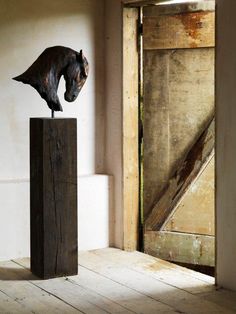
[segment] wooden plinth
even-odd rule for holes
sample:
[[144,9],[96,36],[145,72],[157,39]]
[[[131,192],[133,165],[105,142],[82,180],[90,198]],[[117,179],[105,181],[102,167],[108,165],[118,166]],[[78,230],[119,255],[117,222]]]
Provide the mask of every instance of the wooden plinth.
[[73,275],[77,274],[78,265],[77,230],[77,123],[76,119],[62,119],[30,118],[30,201],[31,231],[31,271],[40,278],[49,278]]

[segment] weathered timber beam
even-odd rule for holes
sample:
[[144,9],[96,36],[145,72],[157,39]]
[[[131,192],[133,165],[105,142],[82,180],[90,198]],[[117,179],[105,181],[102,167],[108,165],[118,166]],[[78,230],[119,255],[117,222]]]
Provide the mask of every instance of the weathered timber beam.
[[148,230],[159,231],[163,225],[166,220],[172,212],[187,190],[196,178],[201,170],[206,164],[211,156],[213,149],[214,151],[215,133],[215,123],[213,119],[204,132],[200,136],[197,141],[192,147],[186,155],[182,162],[180,166],[161,193],[161,196],[156,204],[151,211],[145,223],[145,229]]
[[[151,5],[156,5],[160,4],[162,5],[166,3],[166,4],[170,4],[170,0],[121,0],[124,5],[130,7],[135,7]],[[195,2],[190,2],[186,0],[186,2],[184,2],[184,4],[188,4],[192,6],[202,4],[214,4],[215,7],[215,1],[213,0],[206,0],[199,3],[200,2],[196,0]],[[173,1],[173,4],[171,5],[176,5]],[[180,5],[181,7],[181,3],[177,5]]]
[[[186,15],[186,7],[183,8],[183,12],[179,11],[178,14],[174,13],[164,14],[160,13],[160,7],[152,7],[145,11],[149,13],[144,16],[143,46],[145,50],[170,49],[199,48],[215,47],[215,12],[211,11],[205,11],[193,12],[193,10],[188,9],[189,12]],[[196,10],[198,10],[198,6],[196,6]],[[183,20],[185,26],[183,28]],[[193,34],[197,34],[197,36],[193,36]],[[161,6],[166,8],[168,6]]]
[[134,7],[146,5],[154,5],[158,3],[158,1],[156,0],[150,1],[152,0],[122,0],[122,2],[124,5]]
[[123,172],[123,197],[124,237],[124,249],[127,251],[133,251],[138,249],[138,233],[139,211],[139,176],[138,133],[138,98],[138,82],[138,66],[137,31],[138,10],[130,8],[125,8],[123,12],[123,159],[124,163]]
[[201,265],[213,267],[215,266],[215,236],[207,236],[196,234],[161,231],[156,232],[152,231],[145,232],[145,253],[166,260],[173,262],[185,263],[190,264]]

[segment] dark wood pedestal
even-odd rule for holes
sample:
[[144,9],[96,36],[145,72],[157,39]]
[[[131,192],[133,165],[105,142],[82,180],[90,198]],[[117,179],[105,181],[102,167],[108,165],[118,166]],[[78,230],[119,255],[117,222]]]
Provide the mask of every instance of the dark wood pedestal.
[[62,276],[76,275],[78,268],[77,227],[77,123],[76,119],[64,119],[30,118],[30,195],[31,235],[31,271],[37,276],[44,279]]

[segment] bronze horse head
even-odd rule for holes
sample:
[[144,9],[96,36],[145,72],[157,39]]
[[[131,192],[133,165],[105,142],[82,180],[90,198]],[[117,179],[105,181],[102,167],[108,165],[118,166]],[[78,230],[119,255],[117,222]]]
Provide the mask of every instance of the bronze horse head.
[[38,58],[23,74],[14,78],[13,79],[30,85],[36,89],[40,95],[47,103],[49,108],[53,111],[63,111],[57,93],[59,83],[61,76],[64,76],[66,84],[66,91],[64,95],[65,100],[72,103],[77,97],[81,90],[88,76],[89,65],[87,60],[83,54],[82,49],[79,53],[69,48],[60,46],[56,46],[45,49],[43,53]]

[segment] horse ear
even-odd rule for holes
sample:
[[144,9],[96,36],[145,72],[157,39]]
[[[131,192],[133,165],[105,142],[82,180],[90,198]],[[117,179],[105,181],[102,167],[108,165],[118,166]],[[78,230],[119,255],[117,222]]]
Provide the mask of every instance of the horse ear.
[[78,62],[83,63],[83,52],[81,49],[79,53],[77,53],[77,58]]

